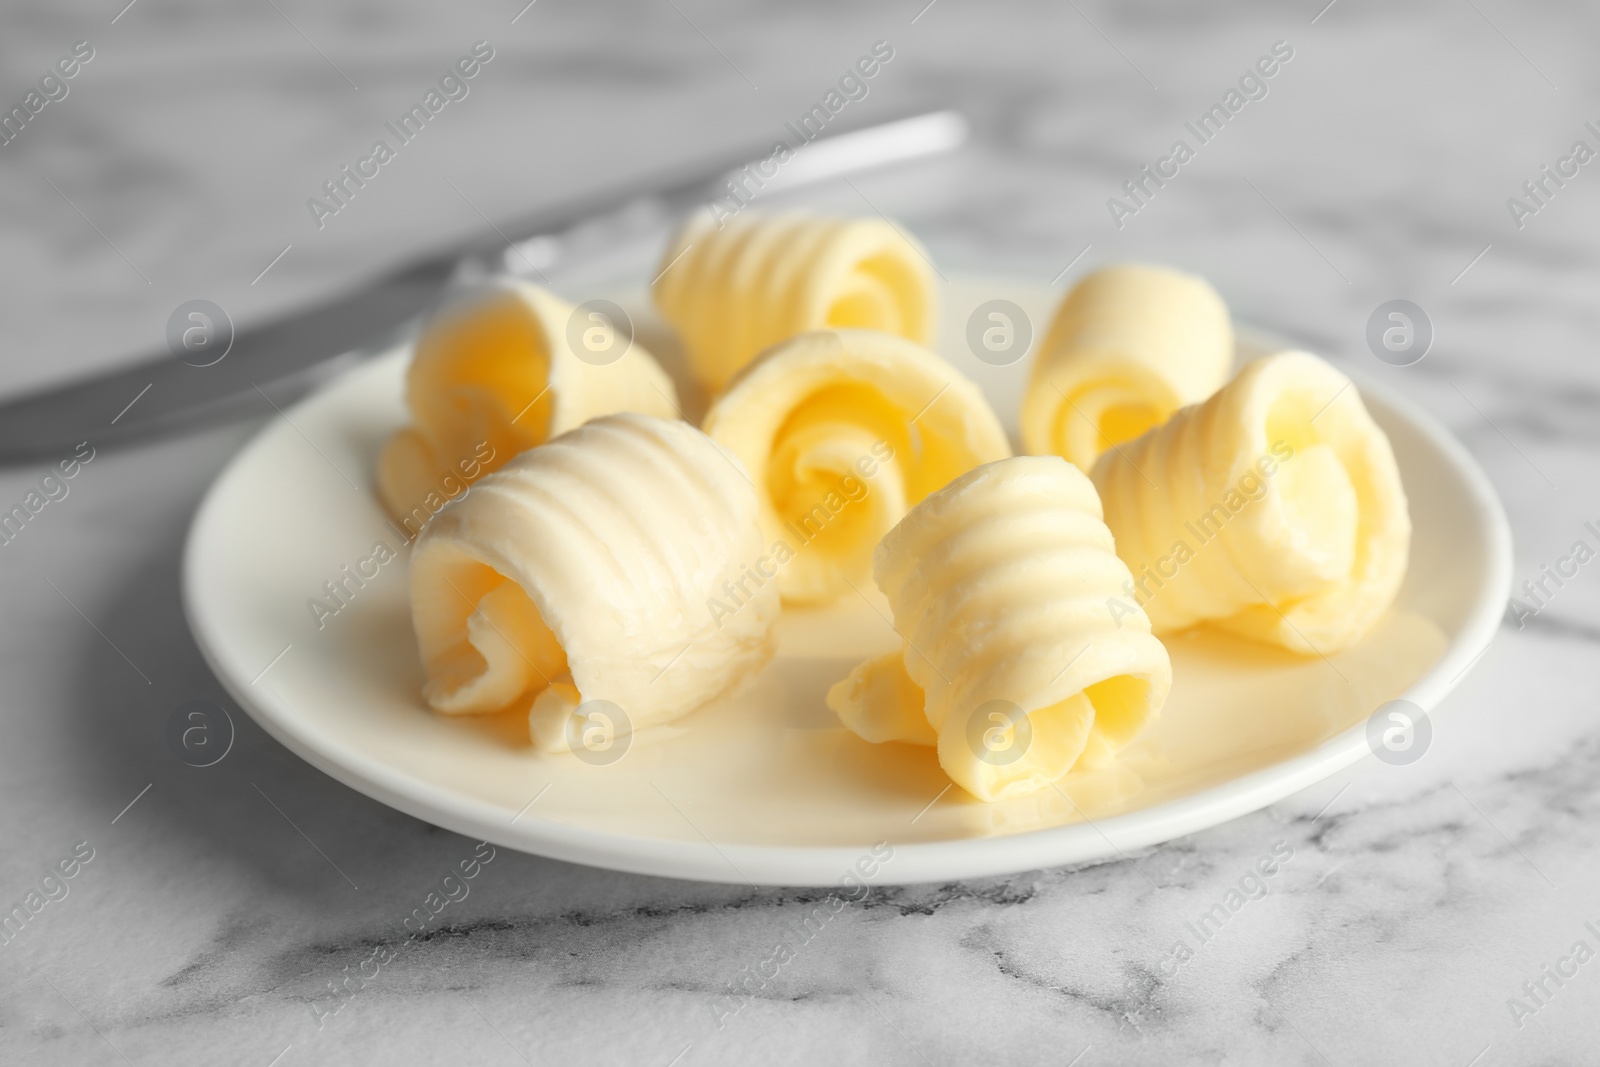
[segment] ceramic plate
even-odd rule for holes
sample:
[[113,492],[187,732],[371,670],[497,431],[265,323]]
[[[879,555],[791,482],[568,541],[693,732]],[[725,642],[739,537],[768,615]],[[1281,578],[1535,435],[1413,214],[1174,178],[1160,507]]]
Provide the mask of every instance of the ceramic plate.
[[[1111,768],[1019,800],[984,805],[950,786],[929,749],[864,743],[841,728],[823,703],[826,690],[864,656],[897,646],[880,605],[858,598],[824,610],[785,612],[778,658],[750,688],[652,736],[637,737],[619,758],[602,766],[532,751],[522,716],[447,719],[430,713],[419,697],[422,674],[408,615],[405,543],[370,494],[380,444],[403,422],[403,348],[366,363],[273,421],[233,460],[207,496],[192,526],[184,566],[185,610],[199,646],[233,698],[274,737],[312,764],[358,791],[432,824],[530,853],[619,870],[704,880],[789,885],[833,885],[880,841],[892,846],[892,859],[864,864],[879,884],[957,879],[1110,858],[1254,811],[1329,775],[1370,753],[1366,724],[1371,712],[1395,698],[1432,710],[1486,647],[1498,625],[1510,579],[1510,540],[1501,504],[1465,450],[1421,411],[1365,381],[1357,384],[1397,454],[1415,528],[1409,572],[1394,611],[1364,643],[1330,659],[1306,658],[1201,630],[1168,641],[1175,679],[1160,720]],[[976,277],[954,281],[945,291],[941,349],[954,365],[978,381],[1012,431],[1028,361],[995,368],[966,350],[966,320],[987,299],[1013,300],[1041,331],[1060,292],[1039,285]],[[316,618],[308,602],[375,553],[380,542],[398,553],[332,617]],[[635,315],[638,337],[670,366],[680,362],[639,290],[607,293]],[[1282,346],[1241,332],[1241,359]]]

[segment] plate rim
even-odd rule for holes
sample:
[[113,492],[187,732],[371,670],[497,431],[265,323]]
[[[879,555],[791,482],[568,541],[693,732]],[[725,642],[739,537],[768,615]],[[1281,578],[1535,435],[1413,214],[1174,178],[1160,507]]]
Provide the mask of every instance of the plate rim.
[[[218,518],[222,488],[284,428],[272,419],[231,458],[206,491],[186,533],[181,571],[181,598],[186,622],[206,664],[238,706],[272,737],[315,768],[354,790],[422,821],[516,851],[620,872],[730,884],[819,887],[837,885],[872,846],[748,844],[642,837],[519,814],[507,822],[501,809],[396,769],[376,757],[342,746],[335,752],[302,731],[276,704],[283,701],[272,689],[246,686],[222,660],[220,631],[205,605],[200,569],[204,536]],[[869,881],[883,886],[988,877],[1037,869],[1126,859],[1126,853],[1180,837],[1256,811],[1339,772],[1370,752],[1364,722],[1358,722],[1307,751],[1191,793],[1137,811],[1011,834],[928,842],[893,843],[892,859]],[[1366,400],[1374,400],[1416,429],[1460,476],[1481,525],[1489,567],[1480,574],[1480,592],[1456,635],[1433,666],[1399,695],[1430,715],[1492,644],[1503,614],[1503,596],[1512,582],[1512,543],[1508,516],[1486,473],[1461,443],[1423,407],[1365,373],[1340,363]],[[329,382],[288,410],[291,417],[349,376],[402,356],[407,346],[401,342]],[[1236,323],[1236,334],[1286,342],[1276,331]]]

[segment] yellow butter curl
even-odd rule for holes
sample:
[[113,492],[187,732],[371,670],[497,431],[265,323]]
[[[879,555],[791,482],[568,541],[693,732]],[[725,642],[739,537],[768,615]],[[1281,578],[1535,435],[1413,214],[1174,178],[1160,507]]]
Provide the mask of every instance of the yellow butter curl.
[[[575,307],[544,289],[518,280],[497,280],[457,296],[428,322],[418,339],[407,377],[407,402],[413,423],[392,436],[379,457],[378,489],[387,510],[413,534],[450,499],[458,497],[473,481],[509,462],[516,455],[597,416],[620,411],[636,411],[667,418],[677,415],[675,386],[647,350],[627,336],[625,324],[585,320],[573,331]],[[620,357],[575,352],[568,332],[591,338],[610,329],[604,340],[622,351]]]
[[889,332],[923,344],[931,343],[934,331],[936,294],[933,270],[921,245],[882,219],[841,219],[798,214],[763,215],[748,211],[718,226],[702,218],[686,227],[667,249],[653,292],[656,303],[685,345],[693,374],[714,394],[721,391],[737,372],[767,347],[806,331],[826,327],[863,328]]
[[1004,431],[979,389],[938,356],[910,340],[877,331],[828,329],[808,332],[771,348],[745,370],[710,408],[703,425],[707,433],[739,456],[757,487],[769,561],[760,568],[778,581],[784,600],[819,604],[846,594],[866,580],[875,545],[912,505],[976,465],[1011,455]]

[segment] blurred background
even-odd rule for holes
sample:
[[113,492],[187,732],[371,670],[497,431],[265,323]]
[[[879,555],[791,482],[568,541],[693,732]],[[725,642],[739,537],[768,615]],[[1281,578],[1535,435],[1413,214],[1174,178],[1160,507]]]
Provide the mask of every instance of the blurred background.
[[[882,210],[926,242],[939,264],[992,268],[1065,287],[1086,268],[1129,257],[1171,263],[1211,278],[1235,313],[1401,390],[1453,430],[1489,473],[1513,520],[1517,585],[1566,550],[1599,511],[1600,370],[1594,361],[1600,176],[1588,165],[1536,202],[1523,189],[1600,124],[1591,56],[1600,12],[1586,4],[1487,0],[1177,3],[1115,0],[723,3],[712,0],[369,2],[9,1],[0,15],[0,108],[10,111],[83,41],[93,56],[0,149],[0,398],[163,353],[168,314],[193,298],[216,302],[242,331],[349,289],[414,257],[481,240],[538,209],[774,142],[880,40],[894,55],[845,112],[851,125],[947,105],[972,121],[968,148],[819,193],[844,211]],[[1504,1002],[1581,933],[1582,898],[1566,894],[1600,868],[1600,734],[1594,729],[1600,601],[1587,574],[1522,629],[1512,622],[1447,709],[1430,759],[1403,774],[1370,761],[1311,794],[1170,846],[1142,867],[1175,904],[1122,864],[945,886],[878,890],[830,947],[725,1031],[705,1007],[806,895],[615,875],[502,852],[498,877],[360,1015],[321,1027],[306,1003],[470,843],[380,807],[303,765],[238,715],[237,782],[201,784],[166,753],[161,726],[180,700],[220,694],[181,621],[176,575],[183,533],[206,484],[271,411],[188,436],[100,454],[42,535],[0,549],[0,890],[9,901],[81,838],[99,850],[69,898],[0,954],[0,1060],[33,1063],[607,1062],[1045,1062],[1589,1062],[1600,975],[1583,972],[1532,1019],[1514,1026]],[[1306,854],[1292,894],[1189,984],[1167,988],[1150,974],[1171,927],[1279,835]],[[480,40],[494,57],[395,159],[320,228],[307,204]],[[1159,157],[1277,41],[1293,52],[1255,99],[1120,228],[1106,202]],[[1408,368],[1381,364],[1365,341],[1373,309],[1395,298],[1419,304],[1436,333],[1431,352]],[[247,786],[256,780],[372,891],[356,899]],[[20,499],[39,471],[0,468],[0,501]],[[114,826],[107,821],[148,782],[154,790]]]

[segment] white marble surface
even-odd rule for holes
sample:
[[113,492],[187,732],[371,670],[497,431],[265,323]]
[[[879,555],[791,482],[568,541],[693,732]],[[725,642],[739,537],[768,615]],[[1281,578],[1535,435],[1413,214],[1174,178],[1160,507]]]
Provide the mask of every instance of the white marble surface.
[[[347,791],[241,722],[235,751],[205,771],[175,761],[162,732],[181,700],[221,695],[181,622],[176,573],[184,530],[201,491],[254,423],[102,453],[0,559],[0,902],[16,902],[82,840],[95,856],[0,954],[0,1062],[23,1063],[927,1063],[1593,1064],[1600,962],[1588,962],[1518,1027],[1506,1002],[1600,924],[1600,728],[1596,722],[1600,596],[1587,569],[1523,630],[1508,627],[1438,717],[1432,750],[1409,768],[1368,762],[1298,798],[1125,862],[957,884],[880,889],[845,910],[736,1016],[715,1016],[723,986],[765,956],[816,895],[623,876],[500,852],[435,934],[407,948],[337,1014],[319,1021],[314,998],[396,936],[398,922],[473,845]],[[589,5],[553,0],[459,3],[211,4],[142,0],[131,6],[15,0],[0,15],[0,91],[8,108],[75,40],[91,40],[97,56],[0,157],[0,389],[13,390],[105,366],[157,345],[169,310],[204,295],[247,323],[367,274],[549,198],[776,133],[876,38],[897,48],[862,113],[944,98],[966,107],[980,128],[973,150],[939,164],[857,183],[946,257],[993,260],[1048,279],[1091,243],[1080,265],[1136,255],[1182,264],[1213,277],[1240,315],[1284,330],[1394,383],[1455,430],[1489,472],[1512,514],[1518,583],[1564,552],[1600,510],[1600,372],[1593,358],[1600,179],[1588,166],[1518,231],[1504,202],[1600,117],[1590,48],[1600,16],[1580,3],[1138,3],[732,4],[705,0]],[[498,50],[471,93],[320,233],[303,202],[474,39]],[[1104,201],[1280,38],[1296,53],[1257,100],[1119,232]],[[1380,367],[1362,342],[1368,313],[1402,295],[1428,309],[1439,335],[1431,355],[1410,369]],[[1161,966],[1186,928],[1279,841],[1294,857],[1181,971]],[[19,500],[39,470],[0,469],[0,502]]]

